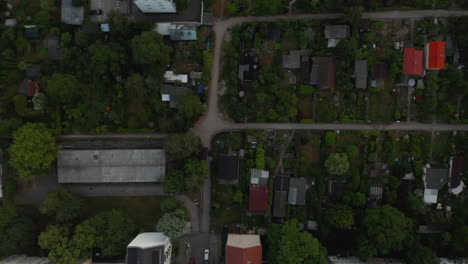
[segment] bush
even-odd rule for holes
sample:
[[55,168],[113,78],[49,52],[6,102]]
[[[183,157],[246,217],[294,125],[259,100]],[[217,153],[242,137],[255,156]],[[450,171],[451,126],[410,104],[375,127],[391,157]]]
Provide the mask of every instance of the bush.
[[350,159],[357,157],[359,153],[359,148],[357,146],[353,145],[350,145],[346,146],[346,147],[345,151],[349,158],[352,158]]
[[314,120],[311,118],[304,118],[303,120],[302,118],[300,122],[303,123],[314,123]]
[[300,85],[298,90],[298,94],[303,95],[313,95],[315,90],[314,89],[312,86],[306,85]]
[[265,152],[263,148],[259,147],[257,147],[256,152],[256,168],[259,169],[264,169],[265,167]]
[[336,133],[332,132],[327,132],[325,136],[325,143],[327,146],[331,146],[336,144]]
[[161,201],[160,208],[161,212],[165,214],[166,213],[172,212],[180,208],[180,203],[179,205],[178,201],[173,198],[168,198]]

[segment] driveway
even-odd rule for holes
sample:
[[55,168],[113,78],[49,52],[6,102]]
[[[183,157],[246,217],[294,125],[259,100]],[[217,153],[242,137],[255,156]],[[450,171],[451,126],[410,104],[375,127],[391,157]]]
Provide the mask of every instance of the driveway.
[[179,246],[179,254],[175,258],[175,263],[182,264],[187,264],[193,256],[195,263],[200,264],[204,263],[204,250],[209,248],[209,264],[215,264],[222,263],[220,258],[221,254],[221,238],[220,234],[206,233],[202,233],[200,234],[196,234],[180,237],[177,242]]

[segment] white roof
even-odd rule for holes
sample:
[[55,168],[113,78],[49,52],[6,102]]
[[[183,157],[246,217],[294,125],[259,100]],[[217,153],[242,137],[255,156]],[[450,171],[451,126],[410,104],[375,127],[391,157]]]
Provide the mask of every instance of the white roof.
[[425,189],[424,192],[424,202],[427,204],[433,204],[437,203],[438,190],[436,189]]
[[164,75],[164,77],[165,81],[170,82],[176,82],[187,83],[188,81],[188,75],[186,74],[176,74],[172,71],[166,71]]
[[237,247],[238,248],[249,248],[257,246],[261,246],[260,240],[260,236],[259,235],[255,235],[235,234],[229,234],[228,237],[227,242],[227,246]]
[[141,233],[136,237],[132,240],[132,242],[126,247],[135,247],[143,249],[157,246],[164,245],[169,242],[169,238],[161,232],[148,232],[146,233]]
[[[464,185],[463,181],[460,181],[460,184],[455,188],[450,189],[450,192],[455,195],[456,195],[460,194],[463,190]],[[0,191],[1,193],[1,189]]]
[[168,94],[164,94],[160,95],[162,96],[162,101],[165,102],[169,102],[170,100],[170,95]]
[[328,39],[328,42],[327,47],[329,48],[333,48],[337,46],[340,41],[340,39]]
[[155,26],[155,31],[162,35],[166,36],[169,35],[169,30],[171,26],[171,23],[156,23]]

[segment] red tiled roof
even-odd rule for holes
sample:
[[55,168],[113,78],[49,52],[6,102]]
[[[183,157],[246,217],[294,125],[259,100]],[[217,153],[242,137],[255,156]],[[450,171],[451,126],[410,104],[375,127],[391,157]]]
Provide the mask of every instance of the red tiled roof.
[[432,69],[443,69],[445,64],[445,42],[439,41],[430,41],[428,45],[428,63],[427,68]]
[[226,246],[226,264],[244,264],[248,263],[253,264],[261,264],[262,262],[262,249],[261,245],[260,245],[248,248],[241,248],[230,246]]
[[268,189],[267,185],[263,184],[252,184],[251,186],[250,184],[249,201],[249,209],[251,212],[258,213],[265,213],[268,209]]
[[31,80],[28,80],[28,85],[27,96],[31,97],[35,95],[39,88],[37,83]]
[[417,50],[414,48],[405,48],[404,53],[404,58],[403,73],[406,74],[423,75],[424,71],[423,60],[423,51],[421,50]]

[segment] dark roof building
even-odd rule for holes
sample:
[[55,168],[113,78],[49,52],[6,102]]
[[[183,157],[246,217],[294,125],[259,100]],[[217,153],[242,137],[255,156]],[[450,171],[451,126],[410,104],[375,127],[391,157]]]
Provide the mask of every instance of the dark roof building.
[[36,26],[25,26],[25,36],[30,39],[36,39],[40,37],[40,33],[38,27]]
[[137,236],[127,247],[126,260],[126,264],[169,264],[171,261],[172,246],[169,238],[162,233],[154,232],[148,233],[142,233]]
[[249,190],[249,211],[256,214],[265,214],[268,209],[268,185],[264,184],[251,184]]
[[218,182],[221,184],[238,184],[239,168],[239,157],[235,155],[220,155],[218,159],[218,166],[217,170],[218,174]]
[[371,81],[371,87],[383,89],[385,86],[385,80],[387,79],[388,75],[388,65],[384,63],[377,63],[372,65],[371,76],[372,80]]
[[305,205],[306,201],[306,197],[307,187],[308,187],[307,182],[305,178],[290,178],[289,182],[288,203],[292,205]]
[[258,76],[258,57],[256,56],[250,55],[247,53],[240,57],[240,62],[238,70],[238,76],[241,81],[252,81],[257,80]]
[[281,30],[279,26],[275,24],[269,24],[268,29],[267,40],[275,41],[276,42],[280,42],[281,40]]
[[60,150],[58,154],[58,183],[123,183],[154,182],[160,182],[164,179],[165,173],[166,158],[164,149],[115,149],[111,150]]
[[48,53],[48,58],[53,61],[55,61],[59,60],[60,56],[59,43],[59,38],[54,36],[50,36],[52,37],[47,38],[46,42],[46,46]]
[[367,87],[368,67],[367,60],[356,60],[355,63],[355,84],[356,88],[362,89],[366,89]]
[[424,191],[424,202],[428,204],[433,204],[437,203],[438,191],[444,187],[448,180],[449,176],[449,169],[441,167],[431,167],[430,165],[426,165],[424,169],[424,174],[423,179],[425,188]]
[[294,50],[290,51],[290,53],[286,55],[283,55],[283,68],[290,69],[297,69],[301,68],[301,62],[304,61],[308,61],[308,50]]
[[335,39],[343,39],[349,37],[350,33],[350,26],[348,25],[327,25],[325,28],[324,35],[325,33],[325,38],[330,39],[330,38]]
[[96,24],[86,24],[81,26],[81,31],[85,34],[89,35],[93,35],[97,34],[101,31],[100,29],[100,25]]
[[324,89],[331,89],[335,88],[336,80],[336,66],[334,63],[332,58],[328,57],[312,57],[313,63],[310,78],[310,84],[315,85],[319,88]]
[[176,108],[178,103],[179,103],[185,93],[186,93],[190,90],[187,87],[183,86],[179,86],[168,84],[163,84],[160,91],[162,101],[167,102],[169,102],[171,108]]
[[450,160],[450,177],[449,184],[450,192],[453,194],[457,195],[463,191],[464,184],[462,180],[464,173],[464,158],[462,157],[451,157]]
[[228,234],[226,246],[226,255],[225,264],[262,264],[262,248],[259,235],[232,234]]
[[424,52],[421,50],[417,50],[414,48],[405,48],[404,51],[404,56],[403,73],[405,74],[420,75],[420,76],[424,75]]
[[277,217],[282,218],[286,217],[286,211],[288,199],[289,179],[288,177],[286,177],[278,176],[274,178],[274,198],[273,213],[273,217]]
[[332,199],[341,199],[343,196],[345,192],[345,183],[342,181],[330,180],[329,183],[328,190],[329,194]]

